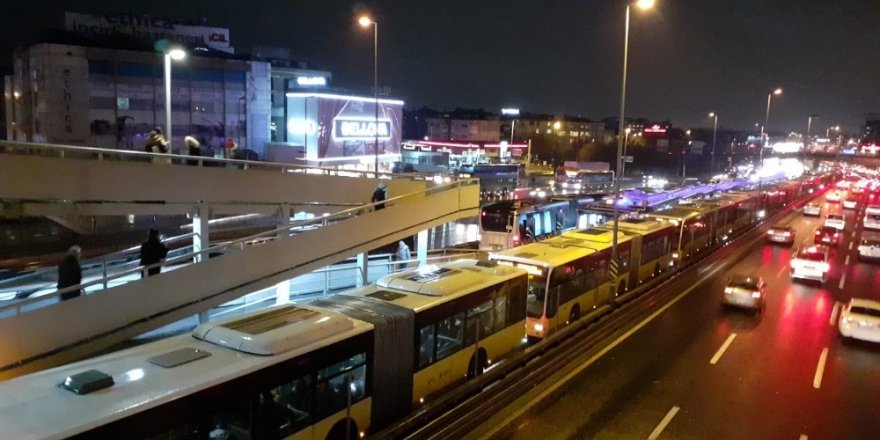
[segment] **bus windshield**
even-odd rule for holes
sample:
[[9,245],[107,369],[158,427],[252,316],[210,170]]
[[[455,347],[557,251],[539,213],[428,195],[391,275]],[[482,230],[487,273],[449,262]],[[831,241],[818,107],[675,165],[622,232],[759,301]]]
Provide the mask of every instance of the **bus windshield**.
[[533,318],[539,318],[543,316],[544,312],[544,305],[546,293],[546,280],[542,277],[530,277],[528,292],[527,316]]
[[494,232],[508,232],[508,228],[511,224],[511,216],[512,214],[510,209],[504,209],[504,207],[495,205],[491,205],[483,208],[480,218],[480,225],[482,230]]

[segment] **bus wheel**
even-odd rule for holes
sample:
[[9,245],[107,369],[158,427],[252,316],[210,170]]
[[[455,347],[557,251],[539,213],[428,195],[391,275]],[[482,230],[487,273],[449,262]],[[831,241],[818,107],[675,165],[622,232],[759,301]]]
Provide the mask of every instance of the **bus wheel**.
[[[336,423],[327,434],[326,440],[357,440],[359,437],[359,433],[357,427],[357,423],[353,419],[347,418],[348,419],[341,420]],[[346,437],[346,423],[348,426],[348,434]]]
[[476,354],[471,356],[471,359],[469,363],[468,374],[468,378],[470,379],[482,374],[487,367],[488,362],[486,350],[481,347]]
[[579,304],[575,304],[572,308],[569,318],[568,323],[573,323],[577,321],[579,319],[580,315],[580,308]]

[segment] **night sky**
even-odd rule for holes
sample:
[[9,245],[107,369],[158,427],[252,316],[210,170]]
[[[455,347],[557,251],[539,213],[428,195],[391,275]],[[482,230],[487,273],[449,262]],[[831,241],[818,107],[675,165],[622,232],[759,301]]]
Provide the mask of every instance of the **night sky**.
[[[238,52],[249,52],[253,45],[290,47],[294,58],[333,72],[333,85],[366,90],[372,85],[372,33],[356,25],[357,11],[372,10],[379,24],[380,82],[411,107],[424,105],[436,108],[480,107],[497,112],[503,106],[516,106],[528,111],[572,114],[599,119],[617,114],[625,2],[602,0],[390,0],[370,2],[335,0],[178,1],[4,0],[0,4],[0,67],[9,68],[12,47],[33,42],[45,28],[63,28],[63,11],[98,13],[110,11],[145,13],[181,20],[205,18],[207,25],[231,28],[231,39]],[[770,130],[804,130],[809,114],[819,115],[813,132],[838,124],[855,131],[867,112],[880,112],[880,24],[880,1],[874,0],[666,0],[658,0],[656,9],[647,13],[634,11],[631,31],[628,115],[670,120],[682,127],[708,126],[708,111],[719,112],[721,127],[746,129],[763,120],[767,93],[778,85],[785,89],[784,96],[774,100]]]

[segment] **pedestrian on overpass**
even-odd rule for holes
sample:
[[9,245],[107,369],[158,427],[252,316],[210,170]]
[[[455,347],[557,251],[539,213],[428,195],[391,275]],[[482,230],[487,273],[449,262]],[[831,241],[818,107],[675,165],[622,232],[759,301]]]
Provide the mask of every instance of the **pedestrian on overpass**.
[[145,267],[145,276],[152,276],[161,273],[161,265],[157,264],[164,261],[168,253],[168,249],[160,240],[159,231],[154,228],[150,228],[148,232],[148,239],[142,245],[140,249],[140,265]]
[[[188,152],[189,156],[200,157],[201,155],[201,145],[195,137],[187,135],[184,139],[185,144],[188,148]],[[200,161],[196,160],[188,160],[186,164],[193,166],[198,166]]]
[[395,257],[398,262],[397,266],[397,270],[402,270],[407,268],[409,264],[409,260],[411,259],[411,253],[410,249],[406,243],[402,239],[399,243],[398,248],[396,252]]
[[[372,203],[381,202],[387,199],[387,188],[384,181],[380,181],[377,186],[372,196],[371,201]],[[379,203],[375,205],[375,210],[379,210],[384,209],[385,206],[384,203]]]
[[[69,287],[81,285],[82,281],[81,267],[79,261],[81,254],[81,246],[74,245],[70,247],[65,256],[62,260],[58,267],[58,276],[57,289],[61,290]],[[74,298],[79,296],[83,293],[81,289],[76,289],[60,294],[60,300],[62,301]]]

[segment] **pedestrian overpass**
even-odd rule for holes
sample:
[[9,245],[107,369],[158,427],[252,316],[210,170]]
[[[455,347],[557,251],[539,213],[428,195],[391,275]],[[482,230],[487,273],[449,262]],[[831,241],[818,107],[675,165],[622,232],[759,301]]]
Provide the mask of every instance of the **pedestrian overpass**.
[[[93,354],[140,334],[212,308],[258,290],[286,284],[290,279],[357,255],[362,277],[366,280],[367,251],[458,219],[479,215],[479,184],[475,178],[437,184],[429,181],[387,182],[393,196],[384,202],[385,208],[377,210],[374,204],[364,204],[304,220],[296,220],[268,232],[213,246],[197,237],[193,250],[164,263],[193,262],[166,273],[113,286],[106,277],[88,282],[110,287],[61,303],[57,297],[65,291],[0,305],[0,379],[54,366]],[[254,172],[227,168],[200,170],[196,167],[60,158],[40,158],[4,154],[0,164],[0,199],[19,207],[49,206],[59,210],[66,202],[84,210],[96,209],[114,213],[150,205],[182,205],[189,210],[195,209],[194,234],[199,235],[208,217],[199,215],[206,206],[225,206],[243,210],[249,199],[213,194],[209,184],[180,189],[175,179],[172,185],[135,185],[131,192],[124,191],[123,182],[138,183],[133,174],[156,183],[154,175],[182,174],[178,177],[191,182],[211,174],[246,185],[248,180],[263,184],[274,179]],[[290,175],[318,177],[320,182],[301,180],[305,189],[327,194],[332,203],[349,204],[353,199],[368,200],[376,181],[365,176],[344,177],[322,169],[315,173],[276,173],[285,178]],[[308,205],[308,191],[294,192],[289,196],[277,188],[269,190],[278,197],[287,197],[287,205]],[[86,180],[74,184],[55,187],[40,185],[39,178],[61,183],[67,176]],[[262,194],[255,205],[262,208],[278,209],[275,201]],[[121,272],[107,277],[130,277],[132,273]],[[279,289],[281,302],[291,289]],[[428,251],[420,245],[417,252],[421,258]],[[231,193],[244,194],[240,188]],[[15,165],[29,167],[16,170]]]

